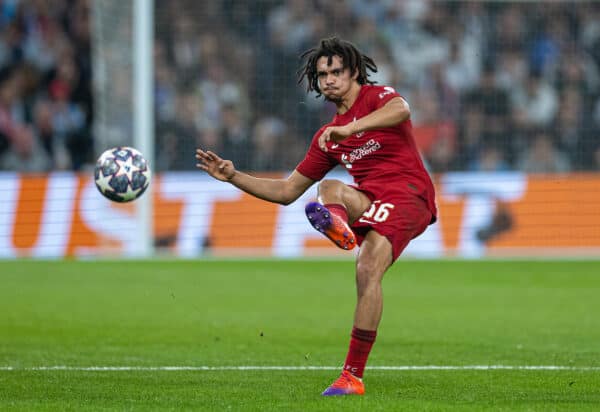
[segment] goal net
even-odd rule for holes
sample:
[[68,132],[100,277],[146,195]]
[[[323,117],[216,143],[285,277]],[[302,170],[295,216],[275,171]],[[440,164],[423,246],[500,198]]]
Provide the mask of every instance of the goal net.
[[133,131],[134,107],[133,103],[134,55],[132,50],[133,44],[133,0],[102,0],[92,2],[92,13],[93,19],[91,27],[93,42],[92,58],[93,62],[93,89],[95,102],[94,107],[94,129],[96,152],[100,153],[110,147],[128,145],[133,145]]

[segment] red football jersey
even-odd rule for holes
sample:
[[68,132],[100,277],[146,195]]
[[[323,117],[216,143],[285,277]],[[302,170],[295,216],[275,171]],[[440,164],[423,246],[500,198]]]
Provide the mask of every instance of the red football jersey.
[[350,109],[342,115],[337,114],[331,122],[323,126],[315,135],[305,157],[296,168],[299,173],[318,182],[332,169],[339,164],[346,168],[354,180],[354,185],[373,201],[393,192],[411,193],[420,197],[425,201],[433,217],[431,224],[435,221],[437,214],[434,189],[431,179],[423,164],[412,133],[412,126],[410,118],[392,127],[370,130],[353,135],[337,143],[331,141],[327,143],[328,152],[322,151],[318,145],[318,138],[327,126],[342,126],[359,119],[382,107],[392,98],[401,96],[391,87],[368,85],[362,85],[358,97]]

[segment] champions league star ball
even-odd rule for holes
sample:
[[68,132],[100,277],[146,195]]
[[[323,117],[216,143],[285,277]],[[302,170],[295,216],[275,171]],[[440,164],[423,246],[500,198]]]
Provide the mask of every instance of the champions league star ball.
[[96,164],[94,174],[96,186],[102,195],[111,200],[117,202],[128,202],[136,199],[141,196],[150,184],[151,176],[151,172],[147,162],[141,153],[135,149],[130,147],[117,147],[104,151],[98,159]]

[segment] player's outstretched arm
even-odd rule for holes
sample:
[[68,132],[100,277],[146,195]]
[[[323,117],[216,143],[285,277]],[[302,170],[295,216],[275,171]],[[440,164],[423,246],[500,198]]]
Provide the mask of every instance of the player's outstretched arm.
[[258,178],[236,170],[233,164],[230,160],[224,160],[212,151],[205,151],[201,149],[196,149],[196,157],[198,160],[197,167],[206,172],[215,179],[230,183],[247,193],[259,198],[267,201],[286,205],[292,203],[310,187],[315,182],[312,180],[295,171],[286,179],[280,179]]

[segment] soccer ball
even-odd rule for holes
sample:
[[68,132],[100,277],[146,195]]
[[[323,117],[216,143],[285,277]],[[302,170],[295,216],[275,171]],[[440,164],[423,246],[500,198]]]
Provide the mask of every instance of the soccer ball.
[[140,152],[133,148],[129,147],[117,147],[104,151],[97,161],[94,172],[95,182],[96,186],[102,195],[111,200],[117,202],[128,202],[136,199],[141,196],[150,184],[151,176],[151,172],[146,160]]

